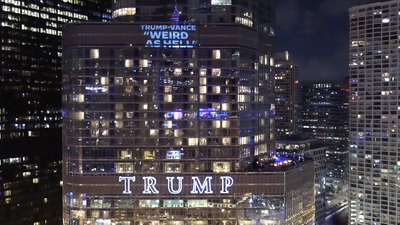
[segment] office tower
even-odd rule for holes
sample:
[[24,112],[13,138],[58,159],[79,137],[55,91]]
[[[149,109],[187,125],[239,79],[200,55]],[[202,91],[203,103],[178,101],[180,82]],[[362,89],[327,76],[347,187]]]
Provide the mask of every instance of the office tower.
[[307,157],[313,159],[315,163],[315,184],[314,188],[315,200],[315,225],[325,225],[326,215],[325,216],[326,208],[326,165],[326,159],[325,155],[328,148],[324,143],[316,139],[311,139],[297,135],[298,136],[292,136],[277,140],[276,145],[276,156],[278,159],[283,158],[290,158],[296,161],[300,158]]
[[273,133],[274,109],[273,99],[274,7],[271,1],[161,1],[113,1],[113,23],[84,23],[67,26],[64,31],[63,48],[63,157],[64,161],[63,188],[64,224],[217,224],[285,223],[290,224],[311,224],[314,219],[313,178],[314,162],[306,159],[296,165],[291,159],[276,163],[271,154],[275,148],[275,138]]
[[349,110],[348,106],[349,96],[348,79],[339,79],[334,81],[316,82],[312,82],[304,83],[301,88],[302,102],[302,114],[301,129],[303,134],[307,134],[312,138],[322,140],[328,147],[326,154],[327,171],[326,175],[327,191],[335,193],[342,191],[347,188],[348,152],[348,126]]
[[39,1],[24,1],[2,0],[1,4],[0,30],[1,34],[0,95],[0,224],[17,225],[61,224],[61,218],[61,112],[61,29],[64,23],[86,20],[95,20],[102,21],[107,19],[111,16],[105,5],[88,0],[76,1],[57,1],[53,0]]
[[299,83],[298,79],[299,71],[298,65],[294,63],[288,51],[276,53],[275,60],[275,85],[276,119],[276,123],[277,139],[283,138],[297,133],[298,128],[297,125],[298,115],[299,93]]
[[398,22],[400,2],[399,0],[357,6],[350,8],[350,47],[349,51],[350,63],[349,71],[350,75],[350,145],[349,152],[350,156],[349,181],[350,224],[400,224],[399,189],[399,168],[400,164],[398,140],[399,114],[399,88],[398,57],[399,45],[398,41],[399,31]]

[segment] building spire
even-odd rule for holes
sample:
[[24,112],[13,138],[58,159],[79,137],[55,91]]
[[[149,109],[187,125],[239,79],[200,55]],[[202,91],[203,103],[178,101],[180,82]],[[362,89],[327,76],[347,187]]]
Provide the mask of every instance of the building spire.
[[178,11],[176,0],[175,1],[175,6],[174,11],[171,17],[170,21],[173,23],[178,23],[180,20],[179,9]]

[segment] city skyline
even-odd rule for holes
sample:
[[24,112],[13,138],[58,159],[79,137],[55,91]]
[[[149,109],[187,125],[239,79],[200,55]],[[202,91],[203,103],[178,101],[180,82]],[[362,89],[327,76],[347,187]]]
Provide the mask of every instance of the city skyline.
[[[204,208],[211,207],[227,210],[210,214],[213,218],[223,218],[224,212],[235,213],[240,211],[232,206],[235,201],[244,208],[252,205],[245,205],[236,198],[223,199],[221,195],[237,192],[241,195],[246,182],[256,186],[261,182],[273,182],[268,179],[255,179],[258,170],[272,169],[274,165],[261,162],[274,154],[277,122],[269,119],[277,116],[279,100],[292,98],[283,97],[284,85],[290,80],[272,81],[271,76],[281,68],[280,74],[290,74],[290,65],[285,69],[278,61],[278,52],[288,51],[296,66],[296,86],[339,81],[350,75],[353,101],[352,163],[362,165],[372,159],[383,168],[381,175],[383,182],[394,177],[386,174],[400,166],[400,161],[386,163],[385,151],[378,157],[369,153],[368,142],[373,135],[375,145],[380,141],[397,142],[395,127],[387,133],[385,124],[380,132],[368,130],[368,122],[373,113],[382,115],[381,122],[388,119],[385,103],[393,108],[397,84],[397,73],[393,73],[396,53],[378,49],[382,43],[375,41],[373,55],[384,54],[386,58],[370,60],[362,54],[369,35],[397,39],[377,31],[371,34],[354,32],[356,24],[352,19],[362,14],[353,10],[368,2],[378,2],[374,12],[384,16],[379,24],[393,24],[398,1],[356,0],[341,1],[327,0],[264,0],[235,1],[225,0],[159,0],[146,7],[147,1],[136,1],[137,7],[131,7],[128,0],[113,1],[114,9],[105,10],[104,5],[91,9],[78,7],[85,1],[65,0],[58,12],[50,5],[55,3],[49,0],[37,5],[21,1],[1,0],[4,16],[2,20],[2,58],[0,87],[8,92],[0,93],[0,140],[0,147],[6,146],[19,151],[4,151],[0,155],[0,209],[6,207],[10,215],[0,213],[0,220],[20,216],[19,200],[23,189],[17,189],[12,177],[24,180],[27,188],[43,186],[50,170],[53,187],[64,185],[59,180],[61,162],[59,156],[43,154],[46,149],[58,149],[60,144],[44,139],[50,145],[29,155],[23,152],[30,148],[39,149],[41,141],[35,137],[50,137],[55,142],[59,141],[61,116],[65,120],[64,141],[69,144],[64,152],[65,161],[69,174],[63,173],[69,186],[64,193],[64,205],[73,205],[75,222],[81,223],[81,218],[94,223],[109,223],[108,218],[119,212],[122,217],[133,217],[130,211],[98,211],[109,206],[125,208],[136,207],[137,212],[146,213],[145,208],[159,207],[164,208],[204,207],[201,215],[207,215]],[[354,202],[378,196],[394,195],[383,189],[370,195],[360,192],[361,182],[369,183],[368,176],[350,166],[353,171],[352,182],[352,216],[349,221],[355,224],[368,221],[368,216],[373,215],[373,219],[392,222],[396,220],[392,207],[388,217],[375,216],[376,210],[367,205],[357,203],[357,216],[354,212]],[[85,24],[67,25],[65,66],[71,77],[64,76],[63,101],[67,103],[62,112],[57,97],[61,95],[59,88],[61,49],[60,41],[62,24],[84,19],[109,20],[111,11],[115,19],[113,25]],[[75,195],[72,186],[84,183],[95,186],[103,181],[112,182],[113,188],[105,188],[103,192],[116,196]],[[159,194],[163,196],[173,194],[185,196],[180,202],[170,198],[141,198],[138,202],[120,201],[113,197],[132,193]],[[303,173],[289,168],[280,170],[280,176],[290,176],[308,180],[311,169],[310,157],[300,164],[308,172]],[[294,196],[311,185],[296,179],[287,184],[300,189],[279,194]],[[296,210],[279,204],[277,199],[257,197],[256,204],[271,203],[271,207],[279,207],[283,210]],[[325,155],[337,162],[334,170],[341,169],[342,158],[328,150]],[[40,205],[62,204],[43,194],[40,198]],[[392,9],[390,17],[378,9],[381,4]],[[245,179],[239,174],[250,169],[254,178]],[[370,100],[379,100],[383,107],[370,107]],[[364,79],[364,75],[382,77],[382,81]],[[305,220],[311,220],[311,211],[302,211]],[[335,110],[328,109],[324,122],[328,121]],[[199,194],[213,194],[200,203]],[[368,63],[384,72],[369,71]],[[44,172],[32,173],[36,163]],[[322,165],[323,153],[319,152],[317,165]],[[259,189],[247,189],[264,196],[271,188],[260,194]],[[323,210],[315,209],[316,215],[323,219]],[[363,124],[367,129],[354,130],[355,125]],[[262,14],[255,10],[257,4],[265,10]],[[112,145],[121,145],[116,151],[110,151]],[[127,21],[136,22],[135,26],[125,26]],[[304,201],[303,205],[313,209],[310,202]],[[277,4],[275,23],[273,2]],[[255,120],[251,114],[255,112],[261,112]],[[273,98],[274,81],[278,90]],[[336,136],[321,129],[325,136]],[[18,141],[24,137],[30,138],[29,142]],[[102,41],[104,37],[112,38],[112,42]],[[390,72],[384,70],[390,60]],[[393,125],[398,120],[390,115]],[[161,76],[166,79],[155,79],[151,76]],[[238,40],[241,44],[228,46]],[[269,214],[281,219],[283,215]],[[347,120],[334,116],[336,121]],[[312,193],[305,192],[304,199]],[[351,32],[349,36],[349,12]],[[74,42],[83,44],[77,48]],[[160,212],[159,216],[171,216]],[[74,39],[78,32],[81,38]],[[357,159],[361,154],[366,159]],[[346,173],[340,170],[339,177]],[[386,46],[394,47],[394,42]],[[297,133],[287,130],[287,134]]]

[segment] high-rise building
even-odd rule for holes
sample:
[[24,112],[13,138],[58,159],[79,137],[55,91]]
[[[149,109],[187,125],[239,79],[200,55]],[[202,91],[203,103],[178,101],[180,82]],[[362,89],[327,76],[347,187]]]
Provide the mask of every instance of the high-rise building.
[[15,225],[61,224],[61,216],[61,133],[61,41],[63,24],[85,20],[95,20],[100,21],[109,20],[111,16],[110,9],[111,4],[93,0],[67,1],[46,0],[42,1],[28,1],[0,0],[0,7],[1,12],[0,21],[0,31],[1,35],[0,50],[0,192],[0,224]]
[[400,119],[399,114],[400,105],[399,98],[399,44],[398,37],[400,33],[398,18],[400,9],[400,0],[388,1],[356,6],[349,9],[350,31],[350,44],[349,49],[350,66],[349,70],[350,76],[350,145],[349,152],[350,156],[349,175],[349,202],[350,208],[349,224],[356,225],[367,224],[400,224],[399,165],[400,167],[399,132]]
[[299,74],[299,70],[298,65],[294,63],[288,51],[276,53],[275,60],[275,97],[276,107],[276,130],[278,139],[288,136],[296,134],[298,129],[298,115],[299,93],[299,82],[298,78]]
[[319,140],[315,139],[310,139],[304,136],[304,137],[297,135],[299,136],[292,136],[277,140],[276,145],[276,156],[278,159],[283,158],[290,158],[296,161],[300,158],[307,157],[313,159],[315,163],[315,184],[314,188],[315,200],[315,225],[325,225],[326,223],[326,159],[325,155],[328,148],[324,143]]
[[113,23],[84,23],[67,26],[64,31],[63,48],[63,151],[63,189],[64,224],[147,224],[198,224],[311,224],[314,220],[314,162],[305,160],[296,164],[291,160],[275,161],[271,154],[275,148],[273,83],[274,51],[274,7],[272,1],[249,0],[245,1],[225,0],[175,1],[121,1],[113,1]]
[[301,104],[302,114],[301,124],[300,128],[303,134],[308,134],[311,138],[318,139],[324,142],[328,148],[326,152],[326,180],[328,192],[336,193],[342,191],[347,188],[348,144],[348,127],[349,109],[348,105],[349,97],[348,79],[340,79],[342,80],[319,82],[312,82],[304,83],[301,88],[301,93],[302,99]]

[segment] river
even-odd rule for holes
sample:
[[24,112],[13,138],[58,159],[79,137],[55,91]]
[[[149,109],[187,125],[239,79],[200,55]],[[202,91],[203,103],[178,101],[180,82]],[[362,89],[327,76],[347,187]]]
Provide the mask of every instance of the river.
[[326,225],[348,225],[348,208],[346,208],[346,209],[334,215],[327,220]]

